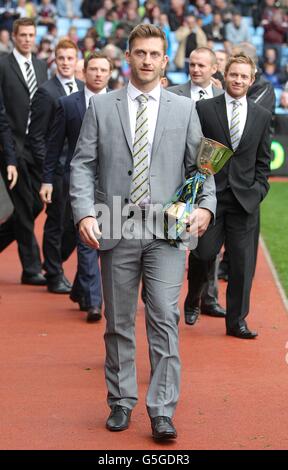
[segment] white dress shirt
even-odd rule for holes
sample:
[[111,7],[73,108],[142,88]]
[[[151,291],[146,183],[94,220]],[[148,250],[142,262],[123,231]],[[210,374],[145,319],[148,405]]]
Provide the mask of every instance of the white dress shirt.
[[[65,91],[66,95],[68,96],[73,93],[79,91],[78,88],[77,84],[75,80],[74,76],[70,78],[63,78],[57,71],[56,76],[60,82]],[[70,87],[66,84],[68,83],[71,83],[72,81],[73,86],[71,94],[69,88]]]
[[[239,112],[239,116],[240,122],[239,126],[240,134],[240,140],[243,133],[246,122],[247,116],[247,100],[246,95],[241,98],[236,100],[240,103],[239,109],[238,107]],[[227,114],[229,130],[231,126],[232,113],[233,109],[233,101],[235,101],[235,98],[231,97],[226,91],[225,93],[225,97]]]
[[32,57],[31,53],[28,57],[23,56],[15,47],[13,50],[13,54],[21,70],[23,76],[25,80],[26,83],[27,81],[27,71],[25,63],[28,62],[30,63],[31,70],[33,70],[35,75],[36,76],[32,61]]
[[[85,84],[84,90],[85,96],[86,108],[87,110],[89,106],[89,102],[91,97],[96,95],[97,94],[88,89],[86,85]],[[103,88],[97,95],[104,94],[108,93],[107,92],[107,89],[105,88]]]
[[[137,112],[139,105],[139,103],[136,98],[140,95],[143,94],[148,97],[147,107],[148,125],[148,164],[150,167],[151,159],[151,155],[153,143],[157,120],[160,102],[161,88],[160,83],[152,90],[148,93],[144,93],[133,86],[131,82],[128,83],[127,91],[128,107],[130,127],[132,140],[132,145],[135,139],[136,119]],[[141,203],[147,204],[151,201],[149,196]]]
[[202,100],[203,99],[208,99],[213,98],[213,94],[212,83],[211,83],[205,88],[195,85],[191,82],[191,97],[195,102],[199,101],[200,97],[200,95],[199,93],[201,89],[204,93]]

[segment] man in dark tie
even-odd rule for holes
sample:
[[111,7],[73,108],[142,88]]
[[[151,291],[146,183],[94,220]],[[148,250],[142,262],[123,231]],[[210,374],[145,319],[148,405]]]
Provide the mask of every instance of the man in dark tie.
[[[76,236],[70,211],[67,207],[67,196],[63,192],[63,178],[65,163],[67,156],[67,145],[63,150],[53,177],[54,193],[53,201],[48,201],[42,197],[42,190],[40,194],[43,202],[48,202],[46,209],[47,218],[44,226],[43,245],[44,262],[43,267],[46,272],[47,286],[49,292],[61,294],[68,294],[71,290],[71,285],[64,274],[62,262],[69,257],[76,244]],[[48,140],[59,102],[59,98],[83,89],[84,83],[74,78],[74,74],[77,61],[78,48],[71,40],[63,39],[57,45],[55,51],[55,59],[57,68],[55,77],[47,81],[37,90],[32,103],[31,122],[29,128],[29,136],[31,148],[35,160],[43,162],[46,156]]]
[[[108,81],[111,75],[113,65],[110,59],[101,53],[93,52],[85,59],[83,72],[85,81],[85,86],[83,90],[75,93],[70,96],[61,97],[49,138],[47,153],[44,160],[41,193],[44,202],[48,204],[52,201],[54,196],[53,185],[54,177],[58,162],[62,152],[66,137],[68,141],[68,156],[65,167],[65,191],[69,189],[70,169],[70,164],[76,145],[80,131],[84,115],[89,105],[89,101],[92,96],[99,94],[105,94],[107,90]],[[77,271],[70,296],[71,300],[79,303],[80,309],[87,311],[87,322],[91,323],[101,319],[102,294],[101,287],[101,278],[98,260],[98,251],[90,248],[83,242],[77,232],[77,252],[78,260]]]
[[38,162],[34,160],[30,150],[27,133],[30,120],[30,104],[37,87],[47,79],[46,65],[41,61],[37,60],[31,53],[35,43],[36,28],[33,20],[28,18],[22,18],[15,21],[13,27],[13,39],[15,47],[12,53],[0,60],[0,88],[9,123],[11,128],[16,150],[18,172],[19,176],[17,184],[11,192],[11,197],[15,208],[13,216],[4,224],[0,228],[0,251],[4,250],[12,241],[17,240],[19,254],[23,270],[21,281],[24,284],[42,285],[47,282],[41,272],[40,250],[34,234],[34,220],[41,211],[43,207],[39,194],[40,182],[40,170]]
[[[151,422],[152,434],[155,439],[174,439],[177,435],[172,419],[179,398],[180,364],[178,345],[178,325],[179,317],[178,300],[185,268],[185,251],[171,246],[160,232],[149,230],[152,212],[160,223],[164,204],[171,199],[175,191],[196,168],[196,156],[202,133],[193,101],[168,92],[161,87],[160,81],[168,61],[165,35],[161,29],[149,24],[140,24],[134,28],[129,37],[129,49],[125,54],[131,69],[131,76],[128,86],[121,90],[91,98],[89,107],[85,115],[71,166],[70,193],[75,222],[79,227],[81,237],[91,248],[100,249],[102,280],[107,324],[105,334],[106,356],[105,369],[108,392],[108,405],[112,409],[105,426],[111,431],[123,431],[129,427],[131,413],[138,400],[135,357],[135,315],[137,306],[139,285],[142,274],[145,279],[147,298],[145,309],[151,371],[146,402],[147,409]],[[201,236],[207,229],[216,205],[214,181],[213,177],[208,177],[204,184],[195,216],[200,216],[197,231]],[[100,228],[99,211],[102,212],[102,233]]]
[[255,75],[255,64],[251,58],[243,54],[230,57],[227,63],[224,76],[226,87],[225,93],[208,101],[202,100],[197,103],[197,108],[204,136],[215,140],[233,149],[234,155],[230,160],[215,177],[217,200],[216,225],[211,225],[203,237],[199,241],[197,249],[193,252],[196,261],[193,265],[193,276],[201,282],[190,283],[188,296],[192,298],[200,298],[203,280],[209,271],[211,264],[225,241],[226,248],[229,258],[228,285],[226,295],[227,312],[226,317],[226,334],[232,336],[243,339],[254,339],[258,333],[249,330],[246,322],[246,318],[249,312],[250,294],[254,270],[255,250],[255,233],[257,229],[259,206],[269,189],[268,178],[270,171],[270,131],[271,113],[266,110],[246,97],[248,89],[252,85]]

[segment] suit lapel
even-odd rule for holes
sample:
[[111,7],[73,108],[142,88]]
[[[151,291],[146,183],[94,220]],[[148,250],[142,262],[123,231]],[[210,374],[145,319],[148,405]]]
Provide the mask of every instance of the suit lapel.
[[229,127],[226,108],[225,95],[223,94],[218,97],[215,100],[214,104],[216,112],[218,116],[219,122],[220,122],[226,137],[227,141],[228,142],[230,147],[232,148],[230,136]]
[[248,132],[252,129],[253,129],[257,120],[257,116],[256,108],[252,100],[247,99],[247,116],[246,121],[242,135],[239,144],[246,138]]
[[9,57],[9,59],[11,67],[14,71],[18,77],[20,81],[23,85],[27,91],[28,95],[29,93],[29,91],[27,85],[17,61],[15,58],[13,53],[11,53]]
[[165,90],[161,89],[160,101],[158,115],[154,137],[151,155],[151,159],[152,161],[153,157],[157,152],[160,141],[168,119],[169,109],[169,105],[171,101],[170,96],[171,96],[170,92],[166,92]]
[[[53,79],[53,81],[58,91],[59,95],[59,97],[66,96],[66,91],[60,81],[57,77],[56,75]],[[68,94],[67,96],[69,96]]]
[[84,89],[79,93],[77,94],[76,101],[76,105],[80,115],[81,120],[83,120],[84,115],[86,111],[86,104],[85,93]]
[[125,87],[117,94],[116,103],[121,123],[126,140],[132,155],[133,155],[133,149],[131,132],[129,118],[128,104],[127,95],[127,88]]

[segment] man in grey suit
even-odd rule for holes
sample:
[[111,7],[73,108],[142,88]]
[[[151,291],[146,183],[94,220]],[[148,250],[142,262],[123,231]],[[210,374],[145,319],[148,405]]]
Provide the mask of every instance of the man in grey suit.
[[[146,320],[151,370],[150,382],[146,400],[147,410],[151,420],[152,434],[155,439],[171,439],[177,436],[172,420],[179,394],[180,366],[178,347],[178,326],[179,317],[178,300],[185,268],[185,251],[172,247],[165,239],[146,231],[149,215],[156,205],[158,209],[171,199],[175,191],[184,181],[184,174],[190,175],[196,167],[196,155],[202,132],[193,101],[181,98],[161,89],[160,78],[167,63],[165,34],[158,28],[151,24],[139,25],[134,28],[129,37],[129,49],[125,54],[131,69],[131,78],[127,88],[105,95],[92,97],[83,124],[71,166],[70,193],[75,222],[79,227],[81,237],[89,246],[100,250],[105,312],[107,322],[105,336],[106,354],[105,371],[108,390],[108,404],[112,410],[105,426],[111,431],[121,431],[128,428],[132,410],[137,402],[137,389],[135,359],[135,318],[140,280],[143,274],[147,291]],[[189,218],[190,231],[195,231],[195,218],[198,219],[197,232],[200,237],[206,230],[216,207],[214,178],[208,177],[198,201],[198,207]],[[99,203],[101,212],[102,226],[101,232],[96,218]],[[122,222],[121,229],[117,234],[117,221]]]
[[[218,304],[218,287],[217,272],[219,261],[219,255],[215,261],[211,262],[209,273],[207,272],[208,282],[204,283],[200,274],[197,270],[197,276],[194,276],[194,266],[197,261],[191,252],[189,258],[188,281],[188,293],[185,302],[184,310],[185,318],[185,323],[189,325],[194,325],[198,318],[200,313],[215,317],[225,318],[226,310]],[[224,93],[221,83],[212,77],[217,70],[217,59],[215,53],[210,49],[206,47],[200,47],[191,52],[189,59],[189,72],[191,80],[184,84],[170,87],[168,90],[181,96],[191,98],[196,102],[203,99],[209,99]],[[202,291],[200,300],[198,293]],[[195,288],[197,283],[200,288]],[[197,296],[192,295],[197,292]]]

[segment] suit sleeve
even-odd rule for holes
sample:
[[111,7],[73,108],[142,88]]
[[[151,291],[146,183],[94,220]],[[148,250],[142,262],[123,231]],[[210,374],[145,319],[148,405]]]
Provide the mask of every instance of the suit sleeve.
[[32,102],[31,109],[31,120],[29,128],[29,140],[33,157],[37,160],[43,162],[46,154],[46,142],[47,134],[53,110],[53,100],[45,89],[40,87],[35,94]]
[[96,217],[94,206],[94,191],[98,154],[98,123],[93,99],[91,99],[88,110],[86,111],[77,144],[71,164],[70,181],[70,196],[74,219],[75,225],[82,219],[88,216]]
[[0,98],[0,142],[4,156],[7,165],[17,165],[17,162],[14,142],[10,126],[7,119],[5,109],[2,101]]
[[[202,136],[203,136],[201,126],[194,102],[191,101],[192,106],[189,125],[187,135],[186,153],[185,158],[186,177],[190,177],[197,168],[197,156],[199,148],[200,141]],[[214,177],[212,176],[208,176],[205,181],[201,192],[198,197],[197,201],[198,207],[208,209],[212,213],[215,219],[216,207],[216,193]]]
[[46,154],[44,158],[43,169],[43,177],[42,179],[43,183],[48,183],[52,184],[59,159],[62,153],[66,135],[66,116],[65,109],[64,105],[60,102],[58,109],[57,107],[56,115],[49,133],[48,141],[47,146],[47,150]]
[[269,188],[268,178],[270,174],[271,152],[271,135],[270,131],[271,119],[272,117],[270,112],[266,119],[266,123],[264,127],[263,133],[258,147],[257,152],[255,171],[255,179],[258,183],[260,187],[261,201],[262,201],[268,192]]

